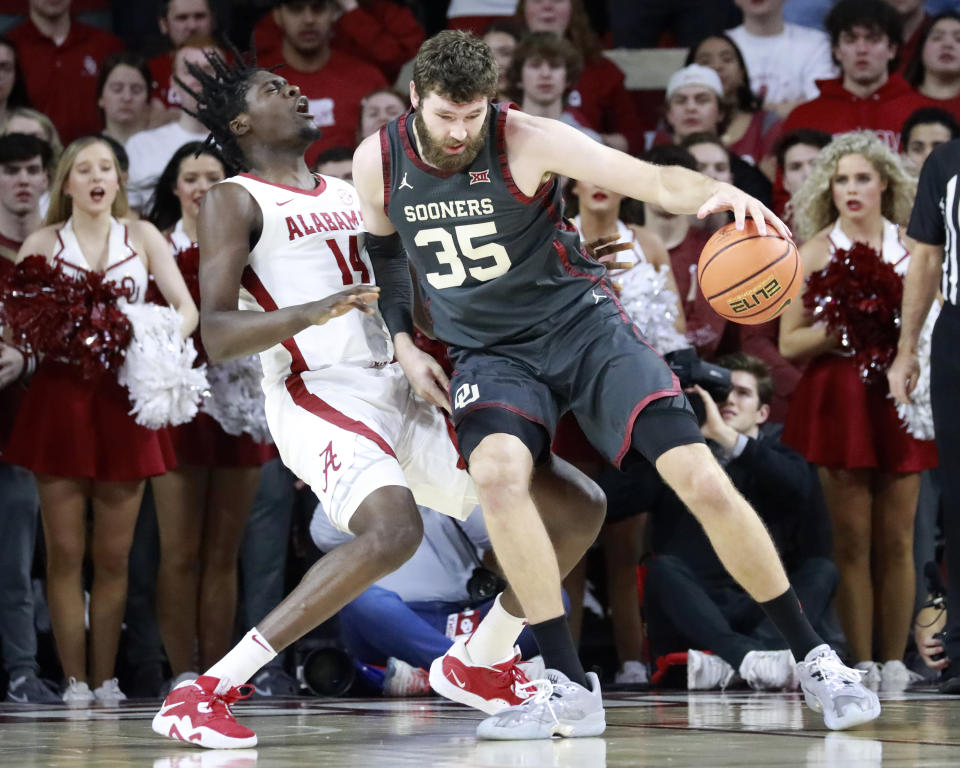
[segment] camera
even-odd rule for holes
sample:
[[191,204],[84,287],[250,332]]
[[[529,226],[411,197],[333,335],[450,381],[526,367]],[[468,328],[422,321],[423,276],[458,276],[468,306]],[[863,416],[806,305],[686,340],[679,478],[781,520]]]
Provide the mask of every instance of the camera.
[[[728,396],[731,389],[731,371],[727,368],[702,361],[693,347],[688,347],[665,354],[665,360],[680,382],[681,387],[685,390],[695,385],[700,385],[716,402],[724,402]],[[705,420],[705,409],[700,397],[695,394],[688,397],[699,424],[703,424]]]
[[495,573],[479,564],[473,571],[466,584],[470,602],[474,605],[492,599],[506,588],[506,582]]

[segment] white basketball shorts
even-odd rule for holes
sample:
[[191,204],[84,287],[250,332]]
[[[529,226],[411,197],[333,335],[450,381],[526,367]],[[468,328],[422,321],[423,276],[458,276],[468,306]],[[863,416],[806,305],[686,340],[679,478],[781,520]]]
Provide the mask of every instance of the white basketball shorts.
[[283,380],[264,383],[267,422],[283,462],[314,491],[334,526],[348,533],[350,519],[361,503],[375,490],[392,485],[410,488],[417,503],[459,519],[465,519],[477,503],[476,492],[453,442],[452,433],[441,411],[414,395],[398,363],[379,368],[344,366],[292,375]]

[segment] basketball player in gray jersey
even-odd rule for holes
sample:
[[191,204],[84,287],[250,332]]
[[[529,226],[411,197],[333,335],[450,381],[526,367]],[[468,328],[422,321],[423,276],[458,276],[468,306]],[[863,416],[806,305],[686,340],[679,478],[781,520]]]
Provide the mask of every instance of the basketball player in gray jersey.
[[[767,220],[785,235],[785,226],[762,204],[733,187],[685,169],[655,167],[599,144],[569,126],[490,103],[497,85],[497,67],[487,44],[465,33],[445,30],[423,44],[416,59],[410,91],[413,110],[364,141],[355,153],[353,174],[368,231],[367,245],[381,290],[380,307],[395,343],[396,356],[417,393],[452,412],[462,454],[477,487],[493,549],[518,599],[503,599],[503,609],[531,625],[548,667],[559,670],[552,680],[534,683],[538,694],[481,722],[479,737],[518,739],[597,735],[605,726],[597,676],[584,674],[566,624],[561,601],[560,569],[529,484],[537,466],[548,459],[550,441],[559,414],[572,409],[589,440],[615,465],[647,459],[701,522],[725,566],[779,627],[794,654],[808,705],[823,713],[828,728],[846,728],[878,717],[879,700],[815,633],[802,611],[766,529],[705,446],[692,411],[672,372],[644,341],[619,305],[601,267],[583,254],[578,238],[564,220],[558,176],[576,178],[684,214],[732,210],[739,227],[748,213],[764,233]],[[406,256],[414,266],[437,337],[448,344],[455,369],[451,382],[412,343],[411,287]],[[473,668],[483,669],[490,660],[473,658],[472,648],[456,645],[431,668],[431,685],[450,699],[475,704]]]

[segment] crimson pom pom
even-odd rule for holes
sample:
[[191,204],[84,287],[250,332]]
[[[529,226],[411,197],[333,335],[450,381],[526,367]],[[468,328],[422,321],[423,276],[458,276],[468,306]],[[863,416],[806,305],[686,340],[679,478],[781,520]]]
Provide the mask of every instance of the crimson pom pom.
[[885,262],[875,250],[862,243],[856,243],[848,250],[837,250],[825,268],[809,275],[803,299],[804,306],[825,323],[828,331],[840,337],[843,345],[853,351],[863,381],[880,382],[894,359],[899,336],[903,281],[891,265]]
[[106,280],[101,273],[86,271],[68,274],[60,263],[50,264],[43,255],[30,255],[20,262],[0,287],[2,302],[0,313],[4,324],[11,328],[18,347],[72,363],[79,367],[84,378],[92,378],[105,371],[118,369],[123,361],[125,351],[132,337],[132,328],[129,320],[117,303],[120,298],[130,298],[130,286]]

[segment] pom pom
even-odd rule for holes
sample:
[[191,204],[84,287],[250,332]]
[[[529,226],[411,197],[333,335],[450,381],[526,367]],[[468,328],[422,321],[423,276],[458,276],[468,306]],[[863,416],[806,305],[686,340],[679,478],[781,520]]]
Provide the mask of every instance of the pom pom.
[[875,250],[858,242],[848,250],[837,250],[826,267],[809,275],[803,301],[805,308],[811,312],[816,321],[823,322],[829,332],[839,337],[843,346],[852,350],[863,381],[881,382],[895,355],[899,336],[900,312],[904,283],[892,266],[882,260]]
[[897,403],[897,411],[908,432],[916,438],[922,440],[930,440],[935,438],[930,387],[930,356],[933,329],[941,308],[938,302],[934,303],[926,319],[918,340],[917,354],[920,365],[920,369],[916,384],[910,396],[912,401],[907,404]]
[[148,304],[125,304],[122,308],[132,323],[133,336],[118,376],[119,383],[127,388],[133,406],[130,412],[138,424],[151,429],[186,423],[196,416],[201,398],[208,385],[204,367],[193,368],[197,354],[191,339],[183,340],[180,334],[182,318],[174,308]]
[[261,384],[262,370],[258,356],[254,355],[217,364],[209,363],[207,367],[207,376],[209,383],[209,396],[204,399],[201,409],[217,421],[227,434],[238,435],[245,432],[258,442],[273,443],[267,424],[264,408],[264,397]]
[[676,294],[667,287],[668,267],[664,265],[658,269],[649,263],[641,262],[612,279],[618,289],[622,305],[633,322],[638,326],[647,342],[661,355],[690,346],[686,338],[677,331],[674,324],[678,313],[678,302]]
[[83,270],[69,275],[60,263],[52,264],[42,255],[30,255],[20,262],[2,286],[2,322],[12,330],[15,345],[29,352],[39,352],[78,366],[83,377],[89,379],[108,371],[118,369],[123,362],[124,352],[132,337],[132,328],[129,320],[120,307],[121,299],[129,299],[131,286],[105,279],[103,274]]

